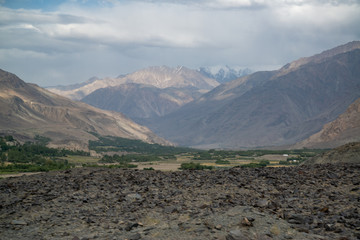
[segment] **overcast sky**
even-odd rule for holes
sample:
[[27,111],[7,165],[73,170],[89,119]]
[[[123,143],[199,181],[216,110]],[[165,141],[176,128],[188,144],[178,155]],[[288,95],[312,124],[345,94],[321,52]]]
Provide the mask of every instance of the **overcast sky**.
[[78,0],[0,0],[0,68],[14,73],[27,82],[31,82],[44,86],[82,82],[93,76],[104,77],[114,77],[150,66],[165,65],[173,67],[182,65],[195,69],[202,66],[226,65],[247,67],[254,70],[275,69],[301,57],[310,56],[330,48],[355,40],[360,40],[360,0],[196,0]]

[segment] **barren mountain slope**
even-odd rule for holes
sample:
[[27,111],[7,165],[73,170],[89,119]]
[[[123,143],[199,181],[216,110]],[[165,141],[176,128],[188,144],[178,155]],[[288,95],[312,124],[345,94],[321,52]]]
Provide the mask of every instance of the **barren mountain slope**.
[[139,122],[142,119],[152,118],[165,115],[179,108],[183,105],[201,96],[197,89],[191,88],[168,88],[162,89],[147,85],[141,84],[128,83],[113,87],[99,89],[88,95],[84,98],[81,101],[102,109],[120,112],[134,120],[138,118]]
[[360,42],[353,42],[343,46],[335,48],[309,58],[301,64],[289,64],[280,70],[271,72],[258,72],[218,87],[206,94],[198,100],[190,103],[180,109],[147,125],[159,135],[179,144],[207,148],[228,148],[274,146],[293,144],[304,139],[317,132],[327,123],[337,118],[353,102],[360,97]]
[[160,138],[154,134],[147,128],[133,122],[120,113],[106,111],[95,108],[84,103],[72,101],[66,98],[59,96],[33,84],[27,84],[13,74],[0,70],[0,132],[7,133],[14,133],[32,137],[37,134],[51,138],[53,146],[69,147],[81,149],[86,149],[88,141],[96,139],[90,132],[94,132],[101,135],[109,135],[142,140],[151,143],[155,143],[168,144],[168,142]]
[[330,164],[343,163],[354,163],[359,164],[360,162],[360,142],[351,142],[326,152],[312,158],[303,163],[304,165],[319,164],[327,164],[332,163]]
[[311,148],[334,148],[349,142],[353,142],[360,141],[360,98],[359,98],[347,108],[348,109],[335,120],[329,123],[325,124],[321,131],[300,142],[300,143],[295,144],[295,148],[304,148],[302,147]]

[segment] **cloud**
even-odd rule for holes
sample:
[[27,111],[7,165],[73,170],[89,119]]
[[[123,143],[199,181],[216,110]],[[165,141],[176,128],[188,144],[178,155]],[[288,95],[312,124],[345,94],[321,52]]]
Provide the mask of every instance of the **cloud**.
[[[123,73],[128,73],[150,65],[183,65],[194,68],[204,65],[216,65],[220,64],[239,65],[252,68],[277,67],[303,56],[308,56],[350,41],[359,39],[360,5],[359,1],[292,0],[206,0],[192,1],[188,0],[178,1],[173,0],[93,1],[72,1],[58,2],[52,11],[39,9],[15,9],[0,7],[0,67],[4,66],[31,81],[44,85],[53,85],[61,82],[66,83],[83,81],[92,76],[116,76]],[[34,72],[41,73],[36,79]]]

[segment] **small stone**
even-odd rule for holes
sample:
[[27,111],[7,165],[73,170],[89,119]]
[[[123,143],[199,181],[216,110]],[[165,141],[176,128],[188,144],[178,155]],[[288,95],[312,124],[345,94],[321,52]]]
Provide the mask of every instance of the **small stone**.
[[132,240],[137,240],[141,239],[141,234],[139,233],[137,233],[132,235],[127,239]]
[[222,229],[222,225],[220,224],[219,224],[215,226],[215,229],[220,230]]
[[260,199],[255,203],[255,207],[267,207],[269,203],[268,200],[264,199]]
[[328,231],[334,231],[335,229],[334,224],[325,224],[325,230]]
[[254,222],[256,220],[252,217],[247,217],[247,218],[250,222]]
[[178,211],[177,207],[173,206],[167,206],[169,207],[165,207],[164,212],[168,214],[173,213],[179,212]]
[[240,230],[232,230],[232,232],[231,230],[227,236],[226,235],[226,240],[250,240],[249,236]]
[[127,224],[127,225],[125,229],[126,231],[130,231],[134,228],[138,227],[140,225],[137,223],[131,223]]
[[27,225],[27,223],[25,221],[21,220],[14,220],[10,223],[13,225]]
[[250,221],[249,221],[247,217],[244,217],[241,222],[241,224],[242,226],[251,227],[253,226],[253,223]]
[[306,217],[298,214],[291,214],[293,215],[289,216],[288,222],[294,224],[305,224],[307,220],[306,221]]
[[329,208],[326,206],[322,208],[321,207],[320,212],[329,213]]
[[277,225],[273,225],[270,230],[270,233],[275,236],[276,236],[280,235],[281,231],[279,227]]
[[129,201],[141,201],[143,199],[141,195],[137,193],[131,193],[133,194],[129,194],[126,196],[126,200]]

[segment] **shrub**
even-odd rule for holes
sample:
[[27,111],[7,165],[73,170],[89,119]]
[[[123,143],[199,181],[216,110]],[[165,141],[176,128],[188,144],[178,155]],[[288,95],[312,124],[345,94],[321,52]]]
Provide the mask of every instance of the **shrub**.
[[269,164],[271,163],[267,160],[261,160],[260,162],[256,163],[252,163],[241,165],[242,168],[254,168],[265,167]]
[[182,163],[180,169],[183,170],[200,170],[209,169],[209,170],[213,169],[213,166],[208,166],[202,165],[198,163],[195,163],[191,162],[189,163]]
[[148,167],[150,168],[143,168],[143,170],[156,170],[152,167]]
[[226,160],[216,160],[216,162],[214,163],[219,164],[230,164],[230,161]]

